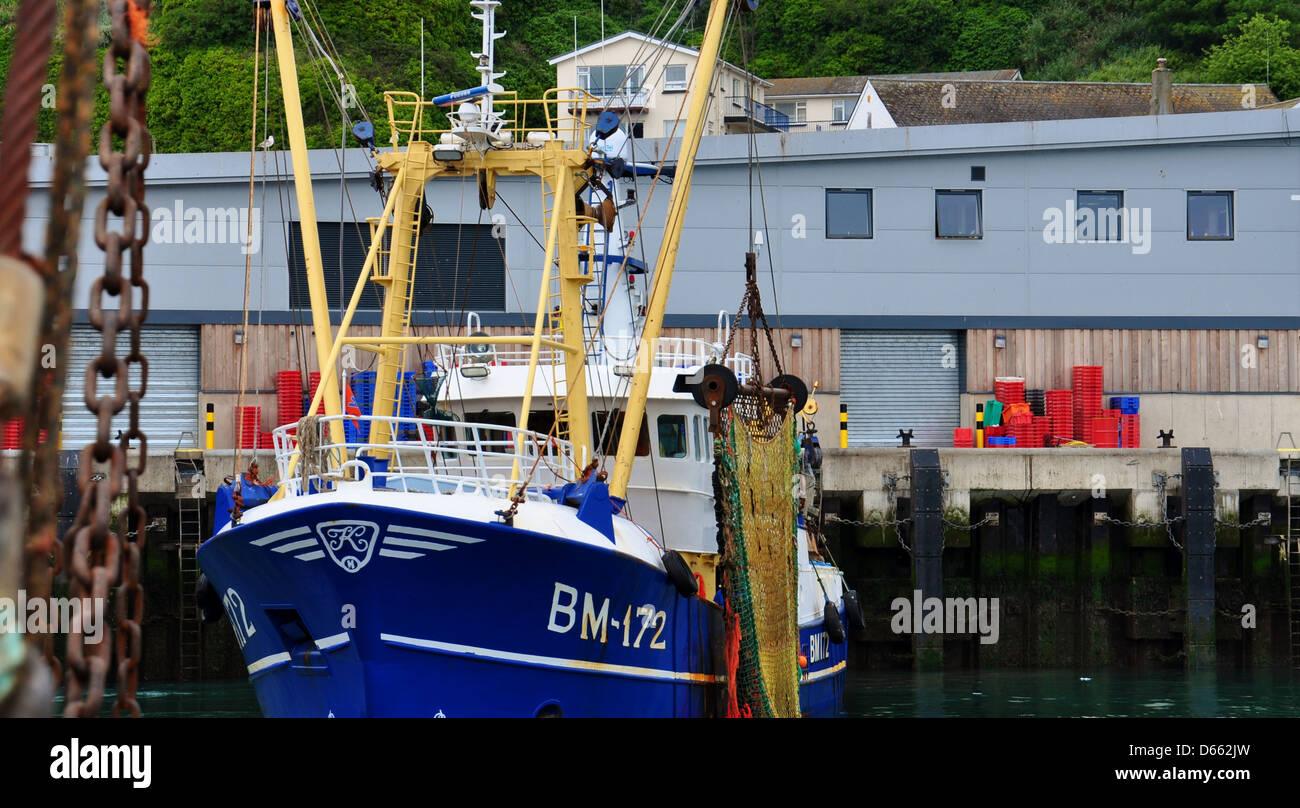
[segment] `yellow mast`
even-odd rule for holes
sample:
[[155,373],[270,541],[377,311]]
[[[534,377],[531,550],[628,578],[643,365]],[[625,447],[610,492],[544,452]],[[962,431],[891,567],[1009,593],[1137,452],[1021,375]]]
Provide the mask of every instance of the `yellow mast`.
[[[593,222],[576,211],[573,190],[590,164],[584,141],[588,130],[586,115],[591,96],[582,90],[553,90],[539,101],[519,100],[511,92],[487,96],[490,107],[502,106],[514,147],[470,145],[465,136],[423,125],[423,113],[434,105],[411,93],[385,93],[395,151],[377,156],[380,166],[398,178],[389,207],[393,217],[389,265],[373,279],[388,288],[379,338],[353,338],[345,332],[367,274],[363,273],[337,339],[330,341],[315,222],[309,227],[306,212],[313,209],[309,179],[298,188],[318,350],[331,366],[345,343],[378,352],[381,358],[376,376],[375,406],[395,401],[402,347],[413,344],[513,343],[531,346],[529,369],[519,427],[526,428],[541,347],[562,352],[563,378],[555,377],[557,427],[572,444],[579,469],[594,453],[588,409],[582,286],[592,281],[590,263],[585,271],[579,259],[579,229]],[[491,188],[497,175],[537,175],[544,184],[545,253],[535,333],[521,338],[406,337],[420,204],[424,184],[436,176],[482,177]],[[712,0],[671,201],[664,245],[659,256],[637,372],[628,404],[612,492],[624,496],[648,386],[654,347],[660,332],[697,151],[702,131],[728,0]],[[285,0],[272,0],[296,167],[306,168],[305,142],[296,92],[288,83],[296,78],[292,63]],[[332,413],[338,413],[338,386],[331,368],[322,368],[322,386],[312,406],[323,396]],[[444,144],[460,142],[464,149],[457,159],[441,159],[430,140]],[[393,438],[386,426],[372,421],[370,443],[387,443]],[[541,112],[546,121],[542,128],[527,128],[528,111]],[[342,443],[342,425],[332,423],[331,442]],[[522,144],[529,132],[542,135],[542,142]],[[366,267],[374,266],[377,245],[372,244]],[[550,317],[553,303],[558,309],[558,330]],[[517,462],[512,478],[519,482],[521,470]],[[572,120],[561,118],[566,105]]]
[[671,195],[663,242],[655,266],[652,297],[647,307],[646,321],[637,355],[636,368],[619,439],[614,473],[610,481],[610,494],[625,499],[654,363],[657,340],[660,334],[690,191],[695,159],[705,123],[704,117],[709,99],[714,69],[720,50],[727,0],[711,0],[703,42],[700,48],[688,116]]
[[[326,373],[325,358],[331,355],[332,337],[316,220],[314,200],[298,86],[298,79],[285,0],[272,0],[271,6],[275,38],[294,173],[294,182],[298,206],[316,349],[322,377],[318,393],[323,395],[326,416],[341,415],[341,408],[338,383],[333,373]],[[342,420],[329,421],[331,443],[344,444],[344,433]]]

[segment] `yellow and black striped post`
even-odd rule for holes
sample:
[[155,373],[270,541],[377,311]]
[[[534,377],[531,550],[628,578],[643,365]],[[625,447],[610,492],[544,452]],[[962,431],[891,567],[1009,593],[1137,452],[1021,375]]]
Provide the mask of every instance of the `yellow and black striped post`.
[[206,406],[206,441],[205,445],[207,450],[215,450],[215,419],[214,404],[210,401]]
[[981,403],[977,403],[975,417],[975,448],[985,448],[984,427],[984,405]]
[[841,402],[840,407],[840,422],[839,426],[840,432],[840,449],[848,449],[848,422],[847,405]]

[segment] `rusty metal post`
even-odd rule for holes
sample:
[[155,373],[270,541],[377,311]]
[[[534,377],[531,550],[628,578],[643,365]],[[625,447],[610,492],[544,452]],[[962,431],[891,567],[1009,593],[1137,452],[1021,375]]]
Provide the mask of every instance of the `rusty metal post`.
[[[0,290],[0,321],[7,326],[0,333],[0,419],[29,416],[33,396],[32,377],[42,316],[44,293],[39,262],[22,253],[22,223],[25,218],[32,142],[35,138],[40,97],[54,26],[56,5],[45,0],[24,0],[18,12],[16,37],[0,128]],[[0,625],[0,715],[49,715],[51,690],[48,672],[28,651],[22,631],[25,627]],[[0,596],[16,604],[22,587],[24,515],[27,498],[20,475],[13,467],[0,469]],[[15,623],[26,616],[14,615]]]

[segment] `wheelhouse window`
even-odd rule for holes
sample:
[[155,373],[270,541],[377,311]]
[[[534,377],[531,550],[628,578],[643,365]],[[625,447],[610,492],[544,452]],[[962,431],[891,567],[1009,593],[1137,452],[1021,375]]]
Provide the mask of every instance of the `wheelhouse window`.
[[937,238],[982,239],[982,192],[978,190],[936,190],[936,204],[935,225]]
[[1097,242],[1122,241],[1124,232],[1124,195],[1122,191],[1077,191],[1076,196],[1076,242]]
[[872,204],[872,189],[826,189],[826,238],[843,238],[868,239],[873,237]]
[[[591,413],[593,443],[600,446],[600,452],[607,457],[617,454],[618,443],[624,423],[624,413],[620,410],[615,410],[611,421],[611,412],[595,412]],[[646,418],[643,414],[635,455],[647,457],[650,453],[650,443]]]
[[1234,195],[1232,191],[1187,191],[1187,240],[1232,240],[1234,236]]
[[687,454],[687,442],[686,415],[676,415],[664,414],[657,417],[659,451],[660,457],[671,458],[685,458]]
[[[495,412],[485,410],[477,412],[466,412],[466,423],[481,425],[492,425],[514,429],[516,425],[516,414],[511,411],[499,411]],[[467,431],[475,433],[479,441],[489,444],[492,451],[505,452],[513,451],[513,444],[510,432],[503,430],[484,429],[480,427],[466,427]]]

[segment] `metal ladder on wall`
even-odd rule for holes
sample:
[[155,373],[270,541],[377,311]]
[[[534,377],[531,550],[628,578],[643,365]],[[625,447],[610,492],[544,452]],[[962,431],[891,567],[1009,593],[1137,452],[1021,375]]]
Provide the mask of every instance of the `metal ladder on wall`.
[[180,680],[187,681],[201,678],[201,655],[202,626],[195,595],[199,573],[196,556],[197,550],[203,539],[203,508],[206,498],[202,453],[196,450],[178,450],[175,455],[176,489],[178,520],[179,648]]
[[1285,536],[1288,616],[1290,656],[1292,669],[1300,669],[1300,479],[1296,479],[1300,471],[1300,457],[1296,457],[1296,453],[1285,451],[1283,463],[1287,504],[1287,520]]

